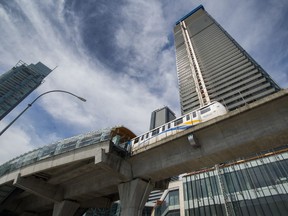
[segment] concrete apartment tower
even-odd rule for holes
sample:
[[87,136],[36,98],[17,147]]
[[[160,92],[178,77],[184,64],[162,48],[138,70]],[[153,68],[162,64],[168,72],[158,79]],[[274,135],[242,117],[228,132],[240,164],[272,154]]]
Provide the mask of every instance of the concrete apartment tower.
[[34,64],[26,65],[24,62],[20,61],[13,68],[4,74],[0,75],[0,121],[26,97],[41,84],[43,80],[52,70],[40,62]]
[[280,88],[261,67],[205,10],[203,6],[201,5],[175,23],[174,31],[178,79],[180,95],[181,111],[183,114],[205,105],[211,101],[218,101],[222,103],[230,110],[232,110],[271,94],[277,92]]
[[152,130],[164,124],[169,122],[170,121],[174,120],[176,117],[175,113],[168,107],[166,106],[162,108],[156,110],[151,113],[150,128],[150,130]]

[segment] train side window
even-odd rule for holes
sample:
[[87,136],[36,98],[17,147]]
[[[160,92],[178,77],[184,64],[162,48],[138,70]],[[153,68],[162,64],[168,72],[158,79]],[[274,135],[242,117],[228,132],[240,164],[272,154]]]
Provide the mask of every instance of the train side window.
[[190,120],[190,115],[186,115],[186,121]]
[[183,123],[183,118],[181,118],[174,121],[174,126],[181,125],[179,124]]
[[200,111],[201,114],[204,114],[212,110],[210,109],[212,108],[208,107],[206,108],[205,108],[201,110]]
[[152,131],[152,136],[153,136],[159,133],[159,128],[156,129]]
[[196,116],[196,111],[192,113],[193,118],[197,117]]
[[165,126],[166,125],[162,126],[162,132],[165,131]]
[[149,136],[149,133],[146,134],[146,140]]
[[167,127],[169,127],[166,129],[170,129],[171,125],[171,123],[168,123]]
[[144,135],[142,135],[141,140],[142,141],[144,139]]

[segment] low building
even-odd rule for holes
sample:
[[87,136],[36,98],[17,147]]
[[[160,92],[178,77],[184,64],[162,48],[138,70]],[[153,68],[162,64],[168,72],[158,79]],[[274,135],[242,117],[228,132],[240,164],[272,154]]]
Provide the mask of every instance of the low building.
[[280,150],[261,154],[253,157],[214,166],[208,169],[201,170],[183,175],[181,179],[177,182],[172,182],[164,193],[156,206],[152,215],[157,216],[190,216],[231,215],[235,216],[242,215],[287,215],[288,211],[288,173],[287,169],[288,165],[288,145]]

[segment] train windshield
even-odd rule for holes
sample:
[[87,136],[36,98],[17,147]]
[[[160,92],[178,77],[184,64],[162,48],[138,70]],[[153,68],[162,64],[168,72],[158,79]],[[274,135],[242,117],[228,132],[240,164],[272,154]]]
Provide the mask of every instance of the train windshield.
[[201,114],[204,114],[212,110],[210,109],[212,108],[208,107],[206,108],[205,108],[201,110],[200,111]]

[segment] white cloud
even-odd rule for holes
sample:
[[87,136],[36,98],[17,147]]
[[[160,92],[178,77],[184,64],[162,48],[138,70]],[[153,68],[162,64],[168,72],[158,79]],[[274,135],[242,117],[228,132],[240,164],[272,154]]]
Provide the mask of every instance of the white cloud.
[[[45,121],[49,124],[60,122],[68,128],[75,128],[83,132],[112,126],[118,124],[123,124],[130,128],[136,132],[143,132],[148,129],[151,111],[156,108],[162,105],[167,98],[159,98],[147,89],[146,83],[137,83],[128,76],[124,74],[118,76],[113,71],[111,72],[96,59],[92,59],[86,55],[80,40],[80,26],[77,27],[77,17],[73,29],[64,28],[63,34],[75,34],[73,39],[75,43],[71,44],[71,41],[65,41],[65,35],[61,38],[59,28],[54,28],[50,19],[44,15],[54,10],[59,12],[63,10],[51,5],[41,5],[32,1],[27,1],[26,4],[17,4],[30,20],[19,20],[12,14],[1,10],[1,16],[6,18],[0,20],[1,28],[4,29],[0,42],[8,41],[0,50],[1,55],[7,57],[0,60],[1,62],[11,66],[21,59],[28,63],[35,63],[41,61],[52,69],[56,65],[60,66],[47,77],[45,83],[40,86],[37,90],[38,94],[54,89],[61,89],[72,92],[87,99],[86,104],[68,95],[55,93],[45,96],[37,101],[37,105],[40,105],[45,111],[51,115],[48,119],[42,119],[39,121]],[[29,117],[33,117],[33,112],[37,111],[34,107],[29,110],[30,115],[24,114],[27,116],[22,119],[17,121],[17,125],[11,127],[1,139],[1,145],[12,149],[5,159],[14,157],[13,148],[19,145],[24,146],[15,153],[24,152],[28,149],[54,141],[58,136],[53,132],[40,131],[31,125]],[[137,52],[135,58],[140,63],[141,58],[137,55],[145,56],[145,54],[155,56],[162,45],[158,45],[156,51],[152,51],[158,39],[156,34],[150,44],[149,51],[145,50],[145,43],[135,45]],[[149,38],[149,34],[141,32],[143,41]],[[58,25],[64,25],[63,16],[60,14]],[[24,119],[29,127],[22,128],[17,127],[24,123]],[[9,56],[5,55],[9,49]],[[41,11],[43,7],[46,11]],[[4,26],[9,26],[9,28],[4,28]],[[10,134],[14,132],[14,137]],[[149,63],[153,62],[150,58]]]
[[[167,37],[165,30],[165,21],[163,18],[161,4],[158,2],[132,1],[127,1],[126,6],[121,9],[121,13],[124,21],[118,28],[116,35],[116,41],[118,46],[123,49],[123,51],[127,50],[126,56],[131,59],[129,62],[128,67],[132,68],[137,76],[142,77],[147,76],[146,73],[156,69],[157,65],[154,61],[157,61],[159,57],[159,53],[164,45],[168,42]],[[145,64],[145,73],[142,72]],[[132,55],[128,54],[132,53]]]
[[[31,145],[31,137],[22,130],[21,128],[17,127],[11,127],[1,136],[1,140],[0,163],[1,164],[8,161],[9,160],[20,155],[29,151],[36,148]],[[0,124],[2,129],[3,126],[4,128],[4,124]]]

